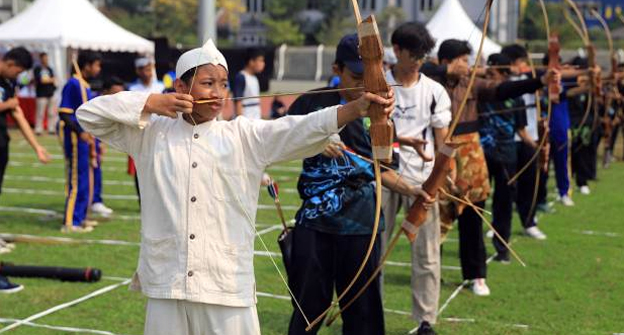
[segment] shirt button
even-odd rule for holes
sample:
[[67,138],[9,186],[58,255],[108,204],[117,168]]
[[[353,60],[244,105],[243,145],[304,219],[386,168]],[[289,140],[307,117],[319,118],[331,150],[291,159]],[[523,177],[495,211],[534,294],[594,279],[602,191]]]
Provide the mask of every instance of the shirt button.
[[189,271],[188,274],[189,277],[192,277],[193,275],[193,271]]
[[195,239],[195,235],[193,234],[191,234],[190,237],[191,240],[194,240]]
[[191,202],[196,202],[196,200],[197,200],[195,196],[191,197],[190,201],[191,199]]
[[199,134],[196,133],[193,135],[194,139],[198,139],[199,138]]
[[197,162],[193,162],[192,164],[192,168],[196,168],[198,166]]

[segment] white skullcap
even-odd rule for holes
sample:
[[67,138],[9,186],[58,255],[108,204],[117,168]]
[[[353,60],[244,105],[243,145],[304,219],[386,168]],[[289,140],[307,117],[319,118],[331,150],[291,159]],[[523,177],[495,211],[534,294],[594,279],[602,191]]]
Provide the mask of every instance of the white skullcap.
[[176,69],[176,77],[180,77],[189,70],[207,64],[220,65],[224,67],[227,72],[228,70],[228,66],[225,58],[221,52],[216,47],[212,39],[209,39],[202,47],[190,50],[181,55],[177,62]]
[[144,57],[140,57],[135,60],[135,68],[141,68],[154,63],[150,58]]

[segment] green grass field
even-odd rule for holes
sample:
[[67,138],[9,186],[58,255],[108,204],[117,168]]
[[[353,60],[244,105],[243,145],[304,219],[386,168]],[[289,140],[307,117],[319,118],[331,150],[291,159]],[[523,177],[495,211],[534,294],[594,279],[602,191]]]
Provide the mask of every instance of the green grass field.
[[[489,264],[488,283],[492,291],[491,297],[477,298],[467,290],[461,290],[442,313],[436,328],[440,334],[540,334],[597,334],[610,335],[624,332],[624,194],[623,190],[624,163],[616,163],[608,170],[599,170],[600,182],[591,184],[593,193],[589,196],[575,195],[576,207],[566,208],[556,205],[556,213],[540,217],[540,226],[548,236],[548,241],[535,241],[522,236],[519,223],[515,217],[512,241],[514,247],[527,264],[525,269],[514,260],[511,265]],[[131,277],[136,266],[139,248],[135,245],[76,244],[72,245],[19,243],[14,252],[0,256],[1,261],[22,264],[101,268],[106,277],[98,283],[66,283],[49,280],[14,279],[27,287],[21,293],[0,296],[0,320],[2,327],[11,324],[7,319],[23,319]],[[55,158],[49,166],[36,165],[35,156],[19,135],[13,133],[11,159],[0,200],[0,233],[27,234],[43,236],[65,236],[59,231],[64,202],[64,180],[61,150],[55,137],[43,137],[42,141]],[[89,330],[107,331],[116,334],[142,334],[145,299],[138,293],[128,291],[127,286],[121,286],[106,293],[33,321],[36,325],[23,325],[9,333],[27,335],[85,333]],[[107,205],[116,210],[116,218],[102,223],[92,234],[69,236],[79,239],[139,242],[138,207],[131,178],[125,174],[126,155],[110,151],[104,162],[104,192]],[[259,255],[255,259],[259,311],[262,333],[266,335],[285,334],[292,309],[286,290],[268,257]],[[407,315],[411,309],[409,268],[399,263],[409,262],[407,239],[403,239],[391,257],[395,264],[387,267],[385,291],[386,324],[387,334],[405,334],[417,325]],[[443,283],[440,305],[444,304],[461,283],[457,250],[457,233],[455,229],[443,249]],[[286,217],[292,218],[299,200],[295,190],[300,162],[293,162],[274,167],[268,171],[279,181]],[[258,231],[278,225],[278,217],[266,192],[262,188],[261,205],[257,217]],[[262,236],[271,251],[279,251],[276,241],[279,230],[270,230]],[[323,329],[321,334],[341,334],[340,323]],[[82,327],[83,331],[64,331],[56,327]],[[260,243],[256,243],[256,250],[264,251]],[[491,243],[487,242],[488,251],[492,252]],[[55,326],[51,330],[40,325]]]

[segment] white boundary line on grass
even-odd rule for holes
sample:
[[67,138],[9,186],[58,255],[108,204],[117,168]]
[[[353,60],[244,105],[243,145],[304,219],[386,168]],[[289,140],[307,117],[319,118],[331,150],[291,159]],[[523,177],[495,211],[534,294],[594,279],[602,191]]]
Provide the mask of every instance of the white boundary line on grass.
[[0,233],[0,239],[12,240],[14,238],[28,238],[49,240],[51,242],[69,243],[84,244],[100,244],[105,245],[128,246],[140,246],[140,243],[136,242],[123,241],[119,240],[110,240],[104,239],[100,240],[86,239],[77,239],[64,237],[46,236],[40,236],[34,235],[22,234]]
[[620,234],[612,232],[602,232],[587,230],[584,230],[575,232],[586,235],[599,236],[609,237],[616,238],[620,237]]
[[27,323],[48,315],[69,307],[73,306],[85,301],[114,290],[119,287],[127,285],[132,281],[129,279],[119,283],[113,284],[97,290],[79,298],[66,303],[61,304],[36,314],[30,316],[25,319],[15,322],[1,329],[0,328],[0,333],[4,333],[23,325]]
[[[119,157],[112,157],[108,155],[104,155],[102,160],[104,163],[109,162],[120,162],[127,163],[128,159],[127,158]],[[30,158],[34,158],[35,156],[30,153],[16,152],[14,153],[10,153],[11,157]],[[61,161],[65,159],[64,155],[61,153],[53,153],[49,155],[52,159]]]
[[[5,187],[2,191],[6,193],[17,194],[23,194],[44,196],[65,197],[65,192],[45,190],[36,189],[16,188],[9,188]],[[138,197],[134,195],[103,194],[103,198],[110,200],[134,200],[138,201]],[[275,209],[274,205],[258,204],[258,210],[273,210]],[[299,206],[287,205],[282,205],[282,209],[287,210],[291,210],[295,211],[299,209]]]
[[[34,176],[12,175],[6,175],[4,180],[17,181],[40,182],[46,182],[61,184],[66,184],[66,178],[54,178],[39,176]],[[109,186],[128,186],[135,187],[134,181],[112,180],[107,179],[103,180],[103,184]]]
[[[65,185],[67,181],[63,178],[54,178],[39,176],[8,175],[6,175],[4,180],[23,182],[51,183],[53,183]],[[135,188],[135,184],[134,181],[111,179],[105,178],[102,183],[106,186],[126,186],[130,187]],[[294,194],[298,194],[297,189],[291,188],[283,188],[278,191],[283,193]]]
[[[83,333],[105,335],[125,335],[123,334],[118,334],[107,331],[91,329],[78,328],[74,327],[62,326],[56,326],[44,324],[40,324],[31,322],[24,322],[23,325],[38,328],[44,328],[46,329],[60,331],[74,333]],[[0,318],[0,323],[17,322],[21,321],[18,319]]]

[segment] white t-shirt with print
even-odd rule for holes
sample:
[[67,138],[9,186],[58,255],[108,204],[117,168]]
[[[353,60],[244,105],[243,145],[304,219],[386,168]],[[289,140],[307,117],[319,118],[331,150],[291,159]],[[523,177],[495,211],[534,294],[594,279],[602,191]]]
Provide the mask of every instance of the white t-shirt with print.
[[[448,127],[452,118],[450,97],[442,85],[421,73],[418,82],[410,87],[395,87],[395,110],[392,117],[398,137],[412,137],[424,139],[428,142],[425,147],[426,154],[433,157],[435,153],[435,145],[433,128],[443,128]],[[417,185],[421,185],[429,176],[433,168],[434,162],[424,162],[412,146],[399,146],[399,167],[401,175]],[[389,85],[398,85],[391,71],[387,71],[386,78]]]

